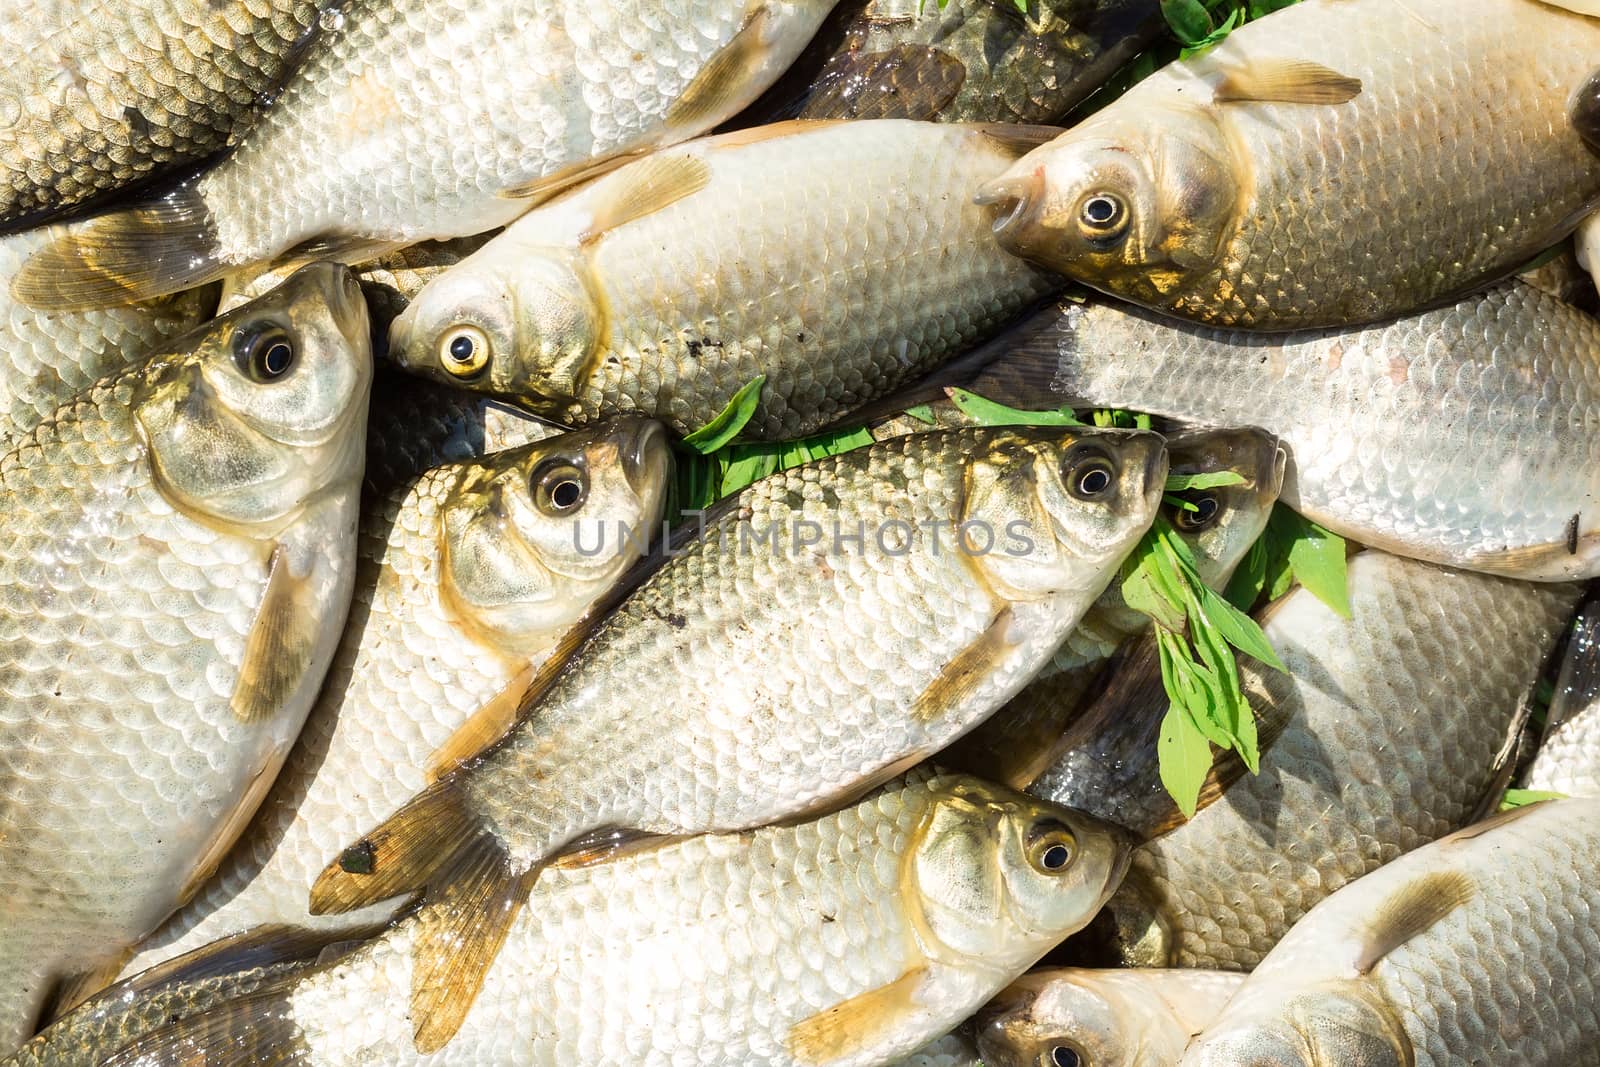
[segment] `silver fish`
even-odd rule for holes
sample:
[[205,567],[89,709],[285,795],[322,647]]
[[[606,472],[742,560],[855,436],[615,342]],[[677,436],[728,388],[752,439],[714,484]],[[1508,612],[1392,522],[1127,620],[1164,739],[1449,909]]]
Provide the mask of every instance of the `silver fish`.
[[1522,783],[1525,788],[1578,797],[1600,797],[1600,661],[1600,604],[1591,598],[1580,607],[1556,682],[1554,695],[1548,710],[1545,733]]

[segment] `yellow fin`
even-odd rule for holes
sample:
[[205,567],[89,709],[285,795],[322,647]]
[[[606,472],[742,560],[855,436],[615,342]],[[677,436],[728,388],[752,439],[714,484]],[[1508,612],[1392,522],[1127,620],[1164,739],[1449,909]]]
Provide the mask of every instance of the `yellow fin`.
[[668,150],[639,161],[609,177],[598,191],[592,221],[580,237],[580,243],[589,243],[608,231],[661,210],[705,188],[711,177],[710,168],[700,156],[683,154],[682,150]]
[[1250,63],[1224,66],[1222,79],[1213,90],[1214,103],[1237,102],[1266,102],[1334,105],[1348,102],[1360,94],[1363,85],[1359,79],[1348,77],[1314,62],[1290,60],[1257,60]]
[[1012,617],[1011,609],[1007,606],[997,614],[983,633],[969,646],[948,662],[933,683],[918,697],[911,710],[913,716],[923,721],[932,721],[945,715],[949,710],[967,700],[1013,650],[1014,645],[1008,636]]
[[272,718],[304,679],[311,664],[314,636],[308,623],[315,612],[308,580],[291,575],[283,547],[276,545],[270,558],[268,582],[247,639],[230,707],[242,722],[259,723]]
[[1541,0],[1550,6],[1588,17],[1600,17],[1600,0]]
[[846,120],[824,119],[793,119],[716,135],[705,143],[712,149],[717,150],[747,146],[841,124]]
[[1580,533],[1578,523],[1580,516],[1575,514],[1568,522],[1561,541],[1530,545],[1490,552],[1477,553],[1470,558],[1469,568],[1510,577],[1536,580],[1563,577],[1579,578],[1585,563],[1600,546],[1600,540],[1594,533]]
[[1392,951],[1429,929],[1459,907],[1470,901],[1475,893],[1475,886],[1466,875],[1455,871],[1443,871],[1423,875],[1405,886],[1384,903],[1365,931],[1355,967],[1359,973],[1366,974]]
[[926,975],[926,967],[918,966],[907,971],[893,982],[835,1005],[798,1023],[790,1029],[784,1044],[793,1057],[801,1063],[823,1064],[861,1057],[879,1040],[881,1034],[917,1011],[916,994]]
[[134,948],[130,946],[105,963],[62,980],[56,987],[51,1001],[41,1018],[43,1024],[53,1023],[114,983],[117,977],[134,954]]
[[1066,131],[1062,128],[1040,125],[988,123],[977,127],[985,139],[1003,154],[1018,159],[1035,149],[1054,140]]
[[248,826],[277,777],[289,751],[287,745],[270,754],[253,776],[238,802],[225,819],[212,828],[211,837],[198,855],[179,891],[177,902],[180,907],[187,903],[212,875],[243,831]]
[[665,119],[668,126],[681,129],[703,130],[728,117],[736,110],[740,99],[753,87],[749,72],[764,65],[766,48],[765,39],[774,14],[764,5],[749,14],[730,40],[705,64],[668,109]]
[[638,158],[645,150],[638,150],[592,159],[499,191],[496,195],[502,199],[527,200],[531,208],[562,193],[602,176]]
[[564,869],[584,868],[614,861],[620,858],[654,850],[687,839],[688,835],[664,835],[622,828],[613,827],[594,831],[583,835],[566,845],[559,856],[551,861],[547,866]]
[[1551,801],[1547,800],[1540,800],[1535,802],[1490,815],[1463,828],[1441,840],[1440,844],[1467,841],[1526,816]]
[[528,663],[511,679],[504,688],[464,721],[430,758],[426,770],[426,780],[431,784],[487,749],[501,738],[516,722],[521,702],[535,675],[535,667]]

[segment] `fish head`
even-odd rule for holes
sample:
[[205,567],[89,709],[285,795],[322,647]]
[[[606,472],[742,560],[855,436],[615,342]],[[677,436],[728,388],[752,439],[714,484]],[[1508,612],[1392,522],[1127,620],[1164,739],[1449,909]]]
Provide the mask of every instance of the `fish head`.
[[1204,111],[1140,111],[1135,122],[1120,108],[1117,114],[1097,116],[1026,155],[978,192],[978,203],[996,206],[1001,213],[993,226],[999,243],[1011,252],[1084,283],[1143,303],[1159,305],[1219,263],[1241,196],[1231,155],[1216,124]]
[[1415,1051],[1401,1021],[1370,982],[1352,979],[1299,989],[1254,991],[1247,985],[1216,1025],[1196,1038],[1180,1063],[1185,1067],[1415,1067]]
[[1014,973],[1087,923],[1098,912],[1127,871],[1132,844],[1130,837],[1115,827],[1082,814],[964,776],[952,776],[938,783],[936,799],[919,827],[902,876],[909,898],[917,900],[931,951],[942,946],[952,960],[984,960],[990,966]]
[[493,242],[431,281],[389,327],[389,356],[404,369],[452,385],[525,400],[560,402],[576,397],[587,375],[599,337],[600,314],[569,254],[561,250],[519,249],[514,265],[502,263],[505,249]]
[[[1238,483],[1171,490],[1164,497],[1162,512],[1195,555],[1201,579],[1214,588],[1224,585],[1246,552],[1260,537],[1281,491],[1287,455],[1275,436],[1252,428],[1196,432],[1169,438],[1170,474],[1177,476],[1233,475],[1242,480]],[[1172,498],[1183,501],[1188,507],[1172,502]]]
[[527,655],[550,646],[643,555],[663,514],[673,464],[666,429],[654,420],[627,416],[466,463],[440,509],[441,595],[460,625],[487,643]]
[[157,355],[137,370],[132,411],[147,444],[158,487],[171,505],[198,519],[229,529],[281,525],[316,497],[332,490],[353,490],[363,470],[366,416],[373,371],[367,306],[353,274],[343,265],[319,263],[304,267],[277,288],[170,343],[168,355]]
[[961,534],[965,549],[995,591],[1017,602],[1061,594],[1086,594],[1091,600],[1103,589],[1112,571],[1153,521],[1161,500],[1168,462],[1163,438],[1144,431],[1017,427],[989,436],[986,446],[968,457]]

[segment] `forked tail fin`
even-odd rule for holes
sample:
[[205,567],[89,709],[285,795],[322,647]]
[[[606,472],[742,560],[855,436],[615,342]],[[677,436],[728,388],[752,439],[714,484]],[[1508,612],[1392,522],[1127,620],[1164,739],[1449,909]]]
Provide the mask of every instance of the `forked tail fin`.
[[421,906],[407,921],[415,925],[410,1013],[416,1050],[426,1055],[443,1047],[456,1034],[537,878],[539,866],[519,869],[500,839],[467,802],[457,775],[435,782],[327,867],[312,886],[310,911],[314,914],[343,913],[404,894],[423,892]]
[[14,299],[37,310],[81,311],[140,302],[189,289],[221,278],[229,268],[222,262],[214,220],[201,195],[198,180],[191,179],[151,201],[55,228],[52,237],[24,263],[10,284]]

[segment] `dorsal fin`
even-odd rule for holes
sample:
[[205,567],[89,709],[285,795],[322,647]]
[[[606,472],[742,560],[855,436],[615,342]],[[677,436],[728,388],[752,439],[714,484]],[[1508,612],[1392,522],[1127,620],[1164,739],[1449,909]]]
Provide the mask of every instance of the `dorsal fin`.
[[1223,76],[1213,90],[1213,103],[1248,102],[1335,105],[1346,103],[1360,94],[1363,85],[1359,79],[1348,77],[1319,64],[1300,60],[1263,59],[1220,66]]
[[1440,871],[1425,874],[1404,886],[1381,905],[1364,930],[1354,968],[1361,974],[1367,973],[1393,951],[1431,928],[1441,920],[1472,899],[1476,891],[1474,884],[1466,875],[1456,871]]

